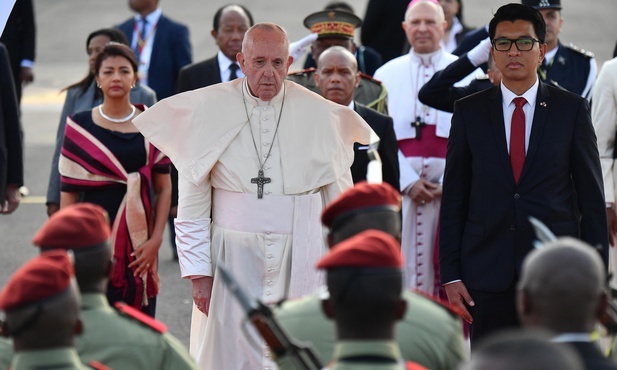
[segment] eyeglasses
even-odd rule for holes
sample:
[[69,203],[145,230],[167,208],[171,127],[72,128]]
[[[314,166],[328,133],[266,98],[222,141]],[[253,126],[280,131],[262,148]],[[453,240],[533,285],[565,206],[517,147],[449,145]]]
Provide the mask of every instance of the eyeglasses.
[[514,43],[518,51],[529,51],[533,49],[534,43],[541,43],[541,41],[537,39],[531,38],[507,39],[509,38],[497,38],[492,41],[493,46],[496,51],[509,51]]

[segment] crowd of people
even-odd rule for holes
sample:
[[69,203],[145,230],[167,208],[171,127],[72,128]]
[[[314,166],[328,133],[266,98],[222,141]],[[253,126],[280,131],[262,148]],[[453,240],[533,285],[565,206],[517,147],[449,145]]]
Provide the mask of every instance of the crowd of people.
[[[46,202],[48,219],[31,241],[42,253],[22,266],[0,290],[0,369],[68,368],[165,369],[299,369],[298,352],[268,346],[273,337],[247,322],[246,311],[229,289],[217,266],[224,266],[250,296],[273,309],[272,317],[290,337],[312,345],[313,361],[329,369],[617,369],[617,350],[607,356],[597,341],[599,323],[612,330],[609,275],[615,278],[617,225],[614,146],[617,129],[617,60],[607,61],[599,73],[593,54],[559,40],[563,21],[561,0],[525,0],[500,6],[486,25],[473,30],[463,22],[463,0],[369,1],[363,21],[345,1],[333,1],[303,20],[310,35],[293,43],[281,25],[255,21],[248,6],[228,3],[213,15],[211,35],[220,51],[209,59],[193,63],[188,27],[164,15],[158,0],[128,0],[133,17],[113,27],[95,30],[86,38],[87,76],[68,86],[57,133]],[[34,41],[13,41],[34,33],[32,0],[17,0],[0,41],[0,58],[0,213],[11,214],[19,205],[23,182],[23,145],[19,109],[21,85],[34,80],[34,51],[14,60],[18,45],[34,49]],[[158,257],[167,224],[182,278],[191,282],[193,302],[189,348],[185,348],[155,317],[160,284]],[[302,71],[290,72],[291,64],[308,51]],[[528,218],[540,220],[546,230],[540,233]],[[360,28],[362,45],[354,40]]]

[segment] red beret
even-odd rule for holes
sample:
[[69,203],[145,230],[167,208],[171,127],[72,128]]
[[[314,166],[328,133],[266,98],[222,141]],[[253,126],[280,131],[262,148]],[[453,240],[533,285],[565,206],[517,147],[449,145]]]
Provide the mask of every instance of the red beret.
[[8,282],[0,293],[0,309],[7,311],[51,298],[63,292],[70,286],[71,278],[74,274],[72,262],[67,252],[63,250],[50,250],[42,253],[27,262],[12,275]]
[[92,247],[99,245],[109,239],[110,235],[110,230],[107,212],[100,206],[88,203],[78,203],[61,209],[50,217],[47,221],[35,235],[32,241],[34,245],[38,246],[44,249],[54,248],[73,249]]
[[399,242],[392,236],[384,232],[376,230],[367,230],[339,243],[326,255],[317,264],[317,269],[326,269],[346,267],[371,268],[402,268],[402,260]]
[[348,212],[370,207],[385,206],[395,207],[397,210],[400,209],[401,199],[400,193],[387,183],[381,183],[377,184],[364,181],[358,183],[353,187],[344,192],[325,208],[322,214],[322,222],[326,227],[331,227],[334,220],[340,216],[347,214]]

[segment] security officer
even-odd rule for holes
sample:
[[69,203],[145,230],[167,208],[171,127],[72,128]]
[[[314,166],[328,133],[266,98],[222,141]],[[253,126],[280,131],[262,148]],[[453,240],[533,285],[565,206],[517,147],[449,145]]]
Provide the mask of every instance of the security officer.
[[[312,14],[305,18],[304,25],[311,30],[312,33],[316,33],[319,37],[311,44],[311,53],[314,60],[317,60],[323,51],[331,46],[343,46],[351,52],[355,53],[356,47],[353,41],[354,33],[355,28],[360,27],[362,20],[352,13],[336,10],[324,10]],[[367,107],[372,108],[382,113],[387,113],[386,102],[386,91],[384,85],[380,82],[361,72],[361,77],[359,85],[355,90],[354,99]],[[301,71],[290,73],[287,78],[319,94],[314,78],[315,68],[309,68]]]
[[578,48],[571,44],[563,45],[558,38],[563,22],[561,15],[561,0],[522,0],[522,4],[527,5],[539,10],[546,22],[546,34],[545,41],[547,49],[544,61],[538,68],[538,73],[543,82],[552,82],[567,90],[580,95],[590,100],[592,88],[597,75],[597,64],[593,53]]
[[[81,361],[73,344],[74,336],[82,331],[79,309],[79,294],[74,278],[73,267],[69,255],[64,251],[49,251],[30,260],[14,273],[0,294],[0,309],[5,312],[6,322],[2,324],[1,334],[13,338],[15,353],[9,367],[14,370],[49,369],[59,369],[72,370],[89,369]],[[105,369],[105,366],[98,366],[94,368]]]
[[81,310],[84,326],[84,333],[76,338],[76,347],[82,361],[96,360],[116,369],[177,369],[196,370],[197,368],[185,347],[175,338],[168,333],[164,324],[144,315],[124,304],[117,305],[115,309],[109,306],[105,293],[112,267],[112,251],[108,241],[110,234],[106,213],[101,207],[87,203],[79,203],[62,209],[50,217],[33,238],[33,244],[40,247],[43,253],[49,250],[66,249],[74,252],[76,277],[82,297]]
[[[403,291],[403,297],[407,303],[408,309],[403,318],[397,325],[396,338],[404,359],[413,361],[433,370],[449,370],[456,369],[458,365],[466,356],[465,343],[462,332],[462,323],[459,317],[453,314],[449,309],[427,297],[411,291]],[[400,193],[386,183],[376,184],[360,182],[342,194],[325,209],[322,215],[322,223],[329,228],[328,245],[334,246],[355,235],[368,229],[381,230],[400,240],[401,227],[400,210]],[[322,301],[320,295],[313,295],[296,300],[288,301],[276,310],[275,315],[280,324],[294,337],[300,340],[312,342],[323,362],[329,361],[333,356],[333,349],[336,336],[333,322],[328,320],[321,310]],[[281,370],[290,369],[283,366],[283,361],[278,362]]]
[[407,308],[407,301],[403,298],[402,259],[399,242],[389,234],[376,230],[366,230],[340,243],[318,262],[317,268],[326,270],[327,286],[330,294],[329,298],[323,301],[322,309],[327,316],[334,321],[337,329],[337,338],[331,370],[363,369],[384,370],[426,369],[416,364],[405,364],[398,345],[394,339],[395,323],[402,318]]

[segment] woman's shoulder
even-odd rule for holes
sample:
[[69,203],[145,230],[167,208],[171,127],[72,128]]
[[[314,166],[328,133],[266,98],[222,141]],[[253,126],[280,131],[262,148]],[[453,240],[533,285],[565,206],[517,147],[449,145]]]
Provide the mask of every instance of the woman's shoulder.
[[70,116],[70,119],[77,124],[84,127],[92,123],[93,123],[92,116],[92,110],[85,110],[76,113]]

